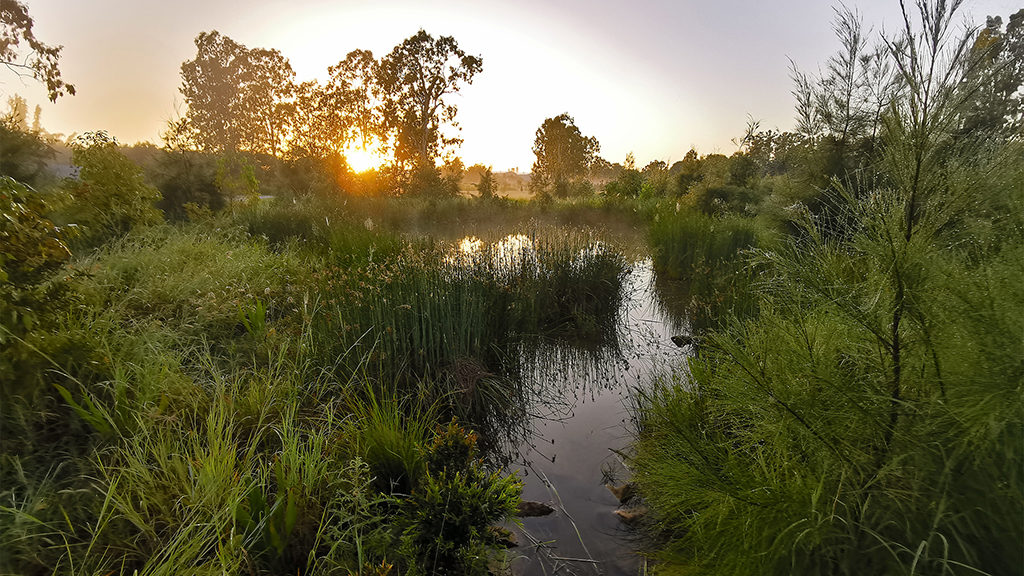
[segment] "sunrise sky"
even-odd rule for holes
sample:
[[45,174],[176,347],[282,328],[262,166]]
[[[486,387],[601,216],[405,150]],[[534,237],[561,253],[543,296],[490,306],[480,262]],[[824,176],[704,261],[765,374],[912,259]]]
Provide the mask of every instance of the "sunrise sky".
[[[812,72],[838,47],[832,29],[832,3],[818,0],[592,1],[380,0],[376,1],[182,0],[28,0],[36,34],[44,43],[64,45],[61,67],[65,80],[75,85],[79,94],[49,105],[42,89],[0,69],[0,98],[16,93],[43,107],[42,124],[47,131],[67,134],[104,128],[123,142],[158,141],[165,123],[185,108],[178,90],[180,63],[195,56],[194,37],[200,32],[215,29],[246,46],[278,49],[290,60],[299,80],[326,77],[326,70],[355,48],[370,49],[379,57],[421,28],[434,35],[452,35],[467,53],[483,56],[483,72],[456,97],[464,142],[460,154],[466,164],[485,163],[498,170],[531,168],[534,133],[544,119],[567,111],[585,135],[598,137],[602,157],[614,162],[633,151],[640,166],[654,159],[677,161],[692,146],[702,153],[732,153],[749,115],[761,121],[764,128],[792,129],[794,116],[788,58]],[[850,1],[874,29],[895,29],[899,24],[898,0]],[[993,14],[1006,18],[1020,7],[1009,1],[981,0],[967,4],[966,14],[976,23]]]

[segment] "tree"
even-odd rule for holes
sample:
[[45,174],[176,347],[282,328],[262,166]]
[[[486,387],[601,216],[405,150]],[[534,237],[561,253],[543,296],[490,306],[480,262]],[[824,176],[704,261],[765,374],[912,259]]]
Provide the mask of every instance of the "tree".
[[433,167],[444,149],[460,142],[458,138],[443,134],[445,126],[458,127],[455,121],[457,106],[447,101],[447,97],[458,92],[463,85],[471,84],[474,76],[482,70],[482,59],[478,56],[467,55],[450,35],[435,38],[421,29],[418,33],[407,39],[381,60],[375,68],[376,89],[383,102],[383,129],[391,134],[397,161]]
[[492,198],[497,187],[497,183],[490,166],[486,166],[480,175],[480,181],[475,185],[480,195],[481,199],[488,199]]
[[344,60],[328,69],[330,78],[327,84],[322,86],[316,81],[302,83],[297,89],[294,133],[289,145],[297,155],[306,154],[323,160],[342,153],[351,144],[358,142],[364,147],[377,137],[381,121],[373,97],[375,83],[374,70],[376,62],[371,51],[356,50],[349,53]]
[[[33,33],[33,19],[29,16],[27,6],[16,0],[0,0],[0,64],[22,77],[31,77],[45,84],[51,101],[55,101],[59,96],[75,94],[75,87],[62,81],[58,63],[62,46],[49,46],[38,40]],[[19,49],[24,42],[30,53],[22,57]]]
[[583,136],[567,112],[553,118],[547,118],[537,130],[533,149],[536,159],[533,165],[530,186],[534,192],[545,192],[548,188],[553,186],[556,192],[567,191],[569,182],[585,176],[600,150],[600,146],[596,138]]
[[80,169],[79,178],[68,182],[69,190],[74,202],[74,212],[86,229],[87,240],[95,242],[125,233],[137,226],[158,222],[162,219],[160,213],[153,205],[161,199],[159,191],[146,183],[142,170],[122,154],[115,139],[101,131],[80,135],[72,144],[72,160]]
[[1021,88],[1024,83],[1024,8],[1010,16],[1004,33],[1001,28],[1003,20],[998,16],[987,18],[986,25],[978,34],[971,48],[970,59],[973,65],[965,76],[964,84],[975,89],[969,100],[963,122],[962,132],[967,133],[977,130],[992,131],[1008,128],[1013,132],[1020,133],[1024,116],[1024,99],[1021,95]]
[[186,116],[196,145],[201,149],[213,151],[234,151],[241,150],[278,155],[285,138],[295,91],[294,74],[289,62],[277,50],[251,49],[215,31],[199,33],[195,41],[197,52],[196,58],[181,64],[182,84],[180,89],[188,106]]
[[8,176],[21,183],[32,185],[37,184],[45,172],[47,160],[53,157],[54,152],[43,140],[38,130],[28,131],[27,112],[27,105],[24,99],[18,96],[9,97],[9,112],[0,116],[0,176]]

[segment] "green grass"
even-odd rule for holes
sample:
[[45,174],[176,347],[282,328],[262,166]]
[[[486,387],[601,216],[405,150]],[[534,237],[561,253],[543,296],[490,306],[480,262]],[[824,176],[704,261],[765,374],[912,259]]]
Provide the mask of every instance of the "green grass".
[[606,249],[570,242],[521,248],[481,247],[478,253],[460,256],[444,245],[423,245],[392,260],[355,269],[335,267],[322,271],[318,276],[321,303],[313,322],[318,350],[332,357],[353,349],[351,358],[368,359],[377,373],[390,378],[402,373],[420,378],[436,378],[450,373],[461,360],[478,361],[486,370],[501,371],[503,354],[523,334],[557,334],[573,338],[598,338],[614,327],[624,297],[622,284],[627,268],[622,257]]
[[[401,573],[437,559],[479,573],[491,545],[486,526],[508,514],[519,491],[516,482],[475,459],[454,476],[429,471],[438,423],[456,418],[480,430],[480,444],[495,445],[505,418],[521,418],[522,403],[514,376],[502,371],[504,348],[525,335],[541,333],[571,338],[591,338],[616,323],[626,265],[622,256],[580,238],[559,239],[521,257],[489,248],[469,260],[459,260],[447,243],[404,239],[345,206],[258,204],[196,223],[143,228],[73,260],[72,298],[29,343],[39,358],[20,388],[5,388],[0,419],[0,573],[249,574],[303,570],[354,573],[393,564]],[[466,541],[428,542],[422,533],[443,511],[467,537]]]
[[903,207],[894,194],[879,193],[850,205],[846,240],[824,235],[816,226],[766,258],[757,315],[731,320],[710,334],[685,381],[660,381],[638,400],[635,410],[639,431],[633,470],[654,516],[656,551],[664,572],[718,574],[1019,573],[1024,489],[1020,468],[1022,414],[1020,396],[1024,380],[1021,269],[1021,238],[1006,221],[982,234],[1016,234],[1016,239],[979,259],[971,243],[962,243],[963,229],[923,225],[906,239]]
[[755,249],[768,249],[778,242],[775,235],[756,219],[743,216],[713,216],[689,209],[682,210],[664,209],[657,214],[650,226],[648,236],[656,272],[662,281],[680,281],[690,300],[685,305],[691,327],[701,330],[714,326],[729,314],[747,316],[756,312],[755,286],[761,272],[753,265],[750,257]]

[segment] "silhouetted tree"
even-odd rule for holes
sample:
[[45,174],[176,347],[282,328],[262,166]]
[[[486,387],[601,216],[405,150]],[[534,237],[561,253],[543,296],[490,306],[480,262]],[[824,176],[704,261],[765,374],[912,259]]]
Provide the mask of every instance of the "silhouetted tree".
[[546,119],[536,132],[533,149],[536,159],[533,165],[530,186],[535,193],[544,192],[553,187],[556,192],[567,190],[571,181],[585,176],[601,148],[595,137],[584,137],[567,112],[553,118]]
[[357,50],[349,53],[344,60],[328,69],[330,78],[325,86],[314,81],[302,83],[297,90],[294,132],[289,144],[295,156],[304,154],[323,159],[342,153],[350,145],[359,141],[364,147],[375,139],[380,125],[379,111],[373,99],[375,61],[371,51]]
[[245,150],[274,155],[278,154],[287,135],[292,106],[290,101],[294,95],[294,73],[288,61],[277,50],[249,49],[216,31],[200,33],[195,40],[197,51],[196,58],[183,63],[181,69],[182,82],[181,91],[189,108],[186,114],[195,144],[202,149],[213,151]]
[[0,117],[0,176],[8,176],[24,184],[37,185],[46,168],[47,159],[52,158],[55,152],[43,141],[39,130],[28,130],[27,105],[24,99],[14,95],[9,100],[9,111]]
[[[0,0],[0,64],[22,77],[31,77],[45,84],[51,102],[63,95],[75,95],[75,87],[63,81],[58,65],[62,46],[50,46],[39,41],[33,33],[33,19],[29,16],[27,6],[16,0]],[[30,53],[22,57],[19,51],[23,42]]]
[[474,76],[482,70],[482,59],[478,56],[467,55],[450,35],[435,38],[421,29],[417,34],[407,39],[379,62],[375,69],[377,89],[383,101],[383,129],[390,133],[395,146],[396,160],[430,167],[434,166],[444,148],[459,143],[460,139],[442,134],[445,126],[458,127],[455,118],[458,108],[445,98],[459,91],[463,85],[471,84]]
[[482,199],[489,199],[493,197],[497,187],[497,183],[490,166],[486,166],[480,176],[479,182],[475,185]]

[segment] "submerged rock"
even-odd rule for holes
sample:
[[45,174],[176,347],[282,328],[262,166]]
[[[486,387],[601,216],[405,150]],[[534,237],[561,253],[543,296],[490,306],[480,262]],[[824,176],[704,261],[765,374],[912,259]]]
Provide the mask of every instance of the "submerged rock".
[[624,503],[631,499],[635,494],[635,484],[627,482],[618,487],[611,484],[607,484],[605,485],[612,494],[617,498],[620,503]]
[[507,549],[517,547],[519,544],[516,535],[511,531],[502,527],[494,526],[490,526],[488,529],[495,545]]
[[680,335],[672,336],[671,340],[675,345],[679,347],[692,346],[696,346],[698,343],[698,339],[692,336],[683,334],[685,335]]
[[630,509],[618,509],[613,512],[620,518],[622,522],[632,525],[636,523],[644,517],[648,511],[647,506],[640,506]]
[[521,501],[518,506],[516,516],[521,517],[530,517],[545,516],[550,514],[555,510],[551,506],[545,503],[533,501]]

